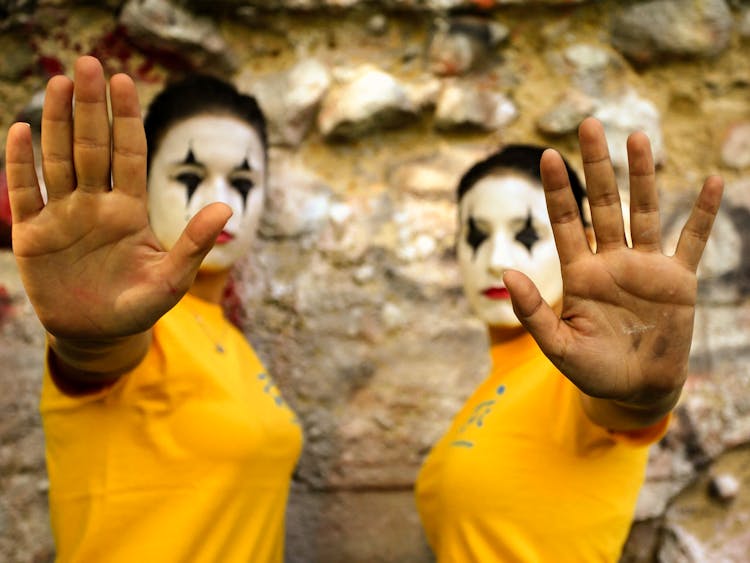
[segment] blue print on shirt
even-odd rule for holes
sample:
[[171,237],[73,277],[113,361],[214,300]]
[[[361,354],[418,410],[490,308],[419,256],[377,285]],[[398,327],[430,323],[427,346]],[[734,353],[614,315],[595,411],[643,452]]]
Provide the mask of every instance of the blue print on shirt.
[[[481,429],[484,425],[484,420],[492,411],[496,403],[495,399],[483,401],[476,405],[466,421],[461,427],[458,432],[459,436],[471,428]],[[451,442],[452,446],[457,447],[472,448],[474,444],[473,440],[459,439]],[[503,395],[506,389],[505,385],[500,385],[495,392],[499,396]]]
[[[285,407],[285,402],[273,381],[267,373],[260,373],[257,377],[262,383],[264,381],[263,392],[269,395],[278,407]],[[295,424],[299,424],[299,421],[294,414],[292,421]]]

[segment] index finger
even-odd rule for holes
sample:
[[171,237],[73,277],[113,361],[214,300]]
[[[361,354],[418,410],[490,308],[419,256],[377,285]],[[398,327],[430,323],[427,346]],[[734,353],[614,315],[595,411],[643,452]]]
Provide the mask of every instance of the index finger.
[[693,271],[696,271],[715,219],[718,212],[723,191],[723,179],[718,176],[711,176],[706,180],[689,217],[681,233],[674,256],[678,260]]
[[592,253],[585,234],[577,203],[571,188],[567,170],[560,154],[552,149],[547,149],[542,155],[540,165],[541,176],[544,189],[548,212],[561,264],[565,265],[572,262],[583,253]]

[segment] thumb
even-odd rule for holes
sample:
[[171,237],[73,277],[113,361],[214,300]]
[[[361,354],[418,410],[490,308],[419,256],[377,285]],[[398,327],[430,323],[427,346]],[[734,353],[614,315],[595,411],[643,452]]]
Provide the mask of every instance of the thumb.
[[170,258],[181,278],[179,285],[186,288],[190,286],[204,258],[212,248],[216,239],[232,214],[231,208],[223,203],[212,203],[199,211],[190,221],[173,247],[169,252]]
[[510,270],[503,275],[503,281],[509,291],[514,311],[519,320],[527,331],[531,334],[541,349],[547,356],[554,355],[557,341],[560,319],[550,306],[544,301],[538,289],[528,276],[518,271]]

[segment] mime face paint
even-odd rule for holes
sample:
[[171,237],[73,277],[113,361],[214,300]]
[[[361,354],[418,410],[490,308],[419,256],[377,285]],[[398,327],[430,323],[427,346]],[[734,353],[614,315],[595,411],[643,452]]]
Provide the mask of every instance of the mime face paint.
[[173,246],[190,219],[203,207],[214,202],[222,202],[230,206],[233,212],[216,244],[203,261],[200,269],[217,271],[230,268],[234,262],[248,251],[256,233],[264,198],[265,186],[265,154],[260,137],[250,125],[235,117],[208,114],[192,117],[178,123],[166,132],[152,158],[148,181],[149,211],[151,226],[159,241],[167,250]]
[[521,325],[514,313],[502,276],[507,269],[515,269],[529,276],[539,289],[544,299],[553,306],[562,298],[562,283],[559,260],[546,208],[543,188],[538,182],[520,175],[498,173],[486,177],[478,182],[463,196],[459,210],[460,228],[457,253],[467,299],[478,317],[491,326],[510,328]]

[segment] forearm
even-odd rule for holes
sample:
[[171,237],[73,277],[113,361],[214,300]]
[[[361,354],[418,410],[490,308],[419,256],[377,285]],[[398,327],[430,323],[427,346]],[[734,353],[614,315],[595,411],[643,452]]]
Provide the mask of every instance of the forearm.
[[650,426],[656,423],[669,413],[676,404],[680,396],[683,387],[679,387],[669,394],[660,399],[647,404],[631,403],[591,397],[581,392],[580,396],[583,409],[591,421],[600,426],[609,430],[620,431],[636,430]]
[[48,333],[47,337],[50,349],[50,367],[57,377],[74,384],[93,385],[112,383],[121,375],[137,366],[144,358],[151,344],[152,332],[150,330],[137,334],[113,339],[99,340],[77,340],[58,338]]

